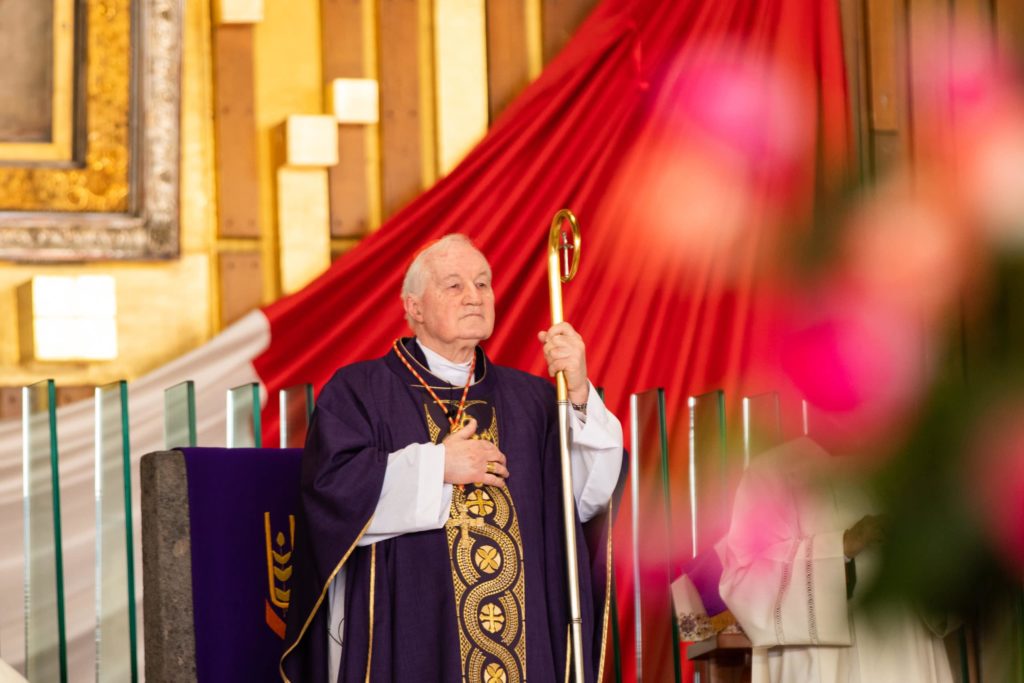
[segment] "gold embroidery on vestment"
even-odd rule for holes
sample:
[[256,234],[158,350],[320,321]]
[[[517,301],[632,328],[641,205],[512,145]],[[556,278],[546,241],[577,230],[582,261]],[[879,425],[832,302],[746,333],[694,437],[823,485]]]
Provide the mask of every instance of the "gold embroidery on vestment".
[[[450,518],[445,526],[451,564],[463,679],[467,683],[523,683],[526,677],[525,620],[525,584],[522,543],[514,504],[507,488],[471,485],[453,488]],[[484,401],[476,400],[466,402],[467,413],[477,420],[478,428],[473,438],[487,440],[498,446],[498,432],[496,410]],[[435,437],[430,426],[442,424],[432,417],[426,424],[433,442],[443,439],[447,431]],[[425,404],[424,409],[428,416],[438,407]]]
[[425,403],[424,410],[426,417],[427,426],[429,437],[432,443],[437,444],[441,430],[441,429],[432,418],[428,407]]

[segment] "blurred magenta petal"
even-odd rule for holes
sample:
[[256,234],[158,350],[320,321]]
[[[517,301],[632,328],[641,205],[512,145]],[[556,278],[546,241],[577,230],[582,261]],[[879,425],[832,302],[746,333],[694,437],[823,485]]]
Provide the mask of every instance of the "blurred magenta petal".
[[1010,66],[1010,62],[992,45],[990,33],[983,28],[963,23],[953,26],[934,20],[919,31],[922,35],[912,56],[912,91],[914,95],[915,148],[919,170],[938,176],[944,176],[949,203],[956,202],[963,217],[997,248],[1019,248],[1024,242],[1024,92],[1020,78]]
[[815,124],[803,117],[814,107],[805,104],[808,97],[796,80],[778,68],[772,69],[753,56],[738,56],[709,48],[699,61],[666,65],[663,77],[669,84],[653,104],[652,119],[609,190],[609,204],[629,207],[627,216],[617,217],[623,224],[645,226],[650,260],[638,277],[643,278],[649,273],[692,272],[714,261],[727,273],[746,258],[756,242],[761,254],[771,253],[782,214],[796,201],[805,201],[813,187],[812,162],[814,158]]
[[790,173],[813,143],[814,122],[808,119],[807,93],[790,74],[777,66],[771,68],[764,62],[752,57],[735,58],[723,56],[693,68],[687,80],[685,93],[681,93],[678,110],[680,121],[692,127],[695,133],[704,135],[740,154],[751,169],[760,174],[776,175]]
[[882,302],[846,294],[831,296],[819,309],[811,311],[782,338],[781,367],[791,383],[804,397],[817,417],[811,433],[830,451],[864,450],[891,434],[914,408],[926,380],[920,323],[900,315]]

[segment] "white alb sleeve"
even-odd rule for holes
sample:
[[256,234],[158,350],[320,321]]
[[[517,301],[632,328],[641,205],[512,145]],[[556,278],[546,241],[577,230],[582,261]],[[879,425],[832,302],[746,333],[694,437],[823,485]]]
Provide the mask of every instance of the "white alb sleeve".
[[623,460],[623,436],[621,423],[606,407],[592,383],[585,417],[575,410],[570,410],[571,443],[570,449],[574,494],[582,523],[588,521],[606,509],[617,483]]
[[390,454],[379,499],[369,527],[357,544],[361,546],[370,545],[402,534],[441,528],[448,520],[452,494],[452,485],[444,482],[444,446],[440,444],[412,444]]

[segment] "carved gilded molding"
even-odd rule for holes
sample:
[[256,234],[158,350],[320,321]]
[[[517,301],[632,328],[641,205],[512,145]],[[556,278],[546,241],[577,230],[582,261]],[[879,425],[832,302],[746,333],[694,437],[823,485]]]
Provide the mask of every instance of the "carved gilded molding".
[[182,0],[85,0],[88,65],[81,84],[85,89],[85,118],[80,133],[83,153],[74,167],[39,164],[0,167],[0,259],[39,261],[170,258],[178,254]]

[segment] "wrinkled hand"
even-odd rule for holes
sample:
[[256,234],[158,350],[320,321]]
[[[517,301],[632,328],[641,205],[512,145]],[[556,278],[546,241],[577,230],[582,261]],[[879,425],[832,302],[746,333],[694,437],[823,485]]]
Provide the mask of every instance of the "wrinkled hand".
[[558,371],[564,372],[570,401],[577,404],[587,403],[589,392],[584,341],[569,323],[563,322],[552,326],[549,330],[538,332],[538,338],[543,345],[543,351],[550,375],[554,376]]
[[868,547],[880,543],[884,537],[884,517],[875,515],[867,515],[862,518],[852,527],[844,532],[843,539],[844,554],[849,558],[853,558]]
[[[445,453],[444,482],[455,484],[465,484],[478,483],[501,487],[505,486],[505,480],[509,475],[506,465],[506,456],[490,441],[473,438],[477,428],[476,420],[470,417],[465,425],[448,435],[443,441]],[[493,473],[487,473],[488,462],[494,463],[491,467]]]

